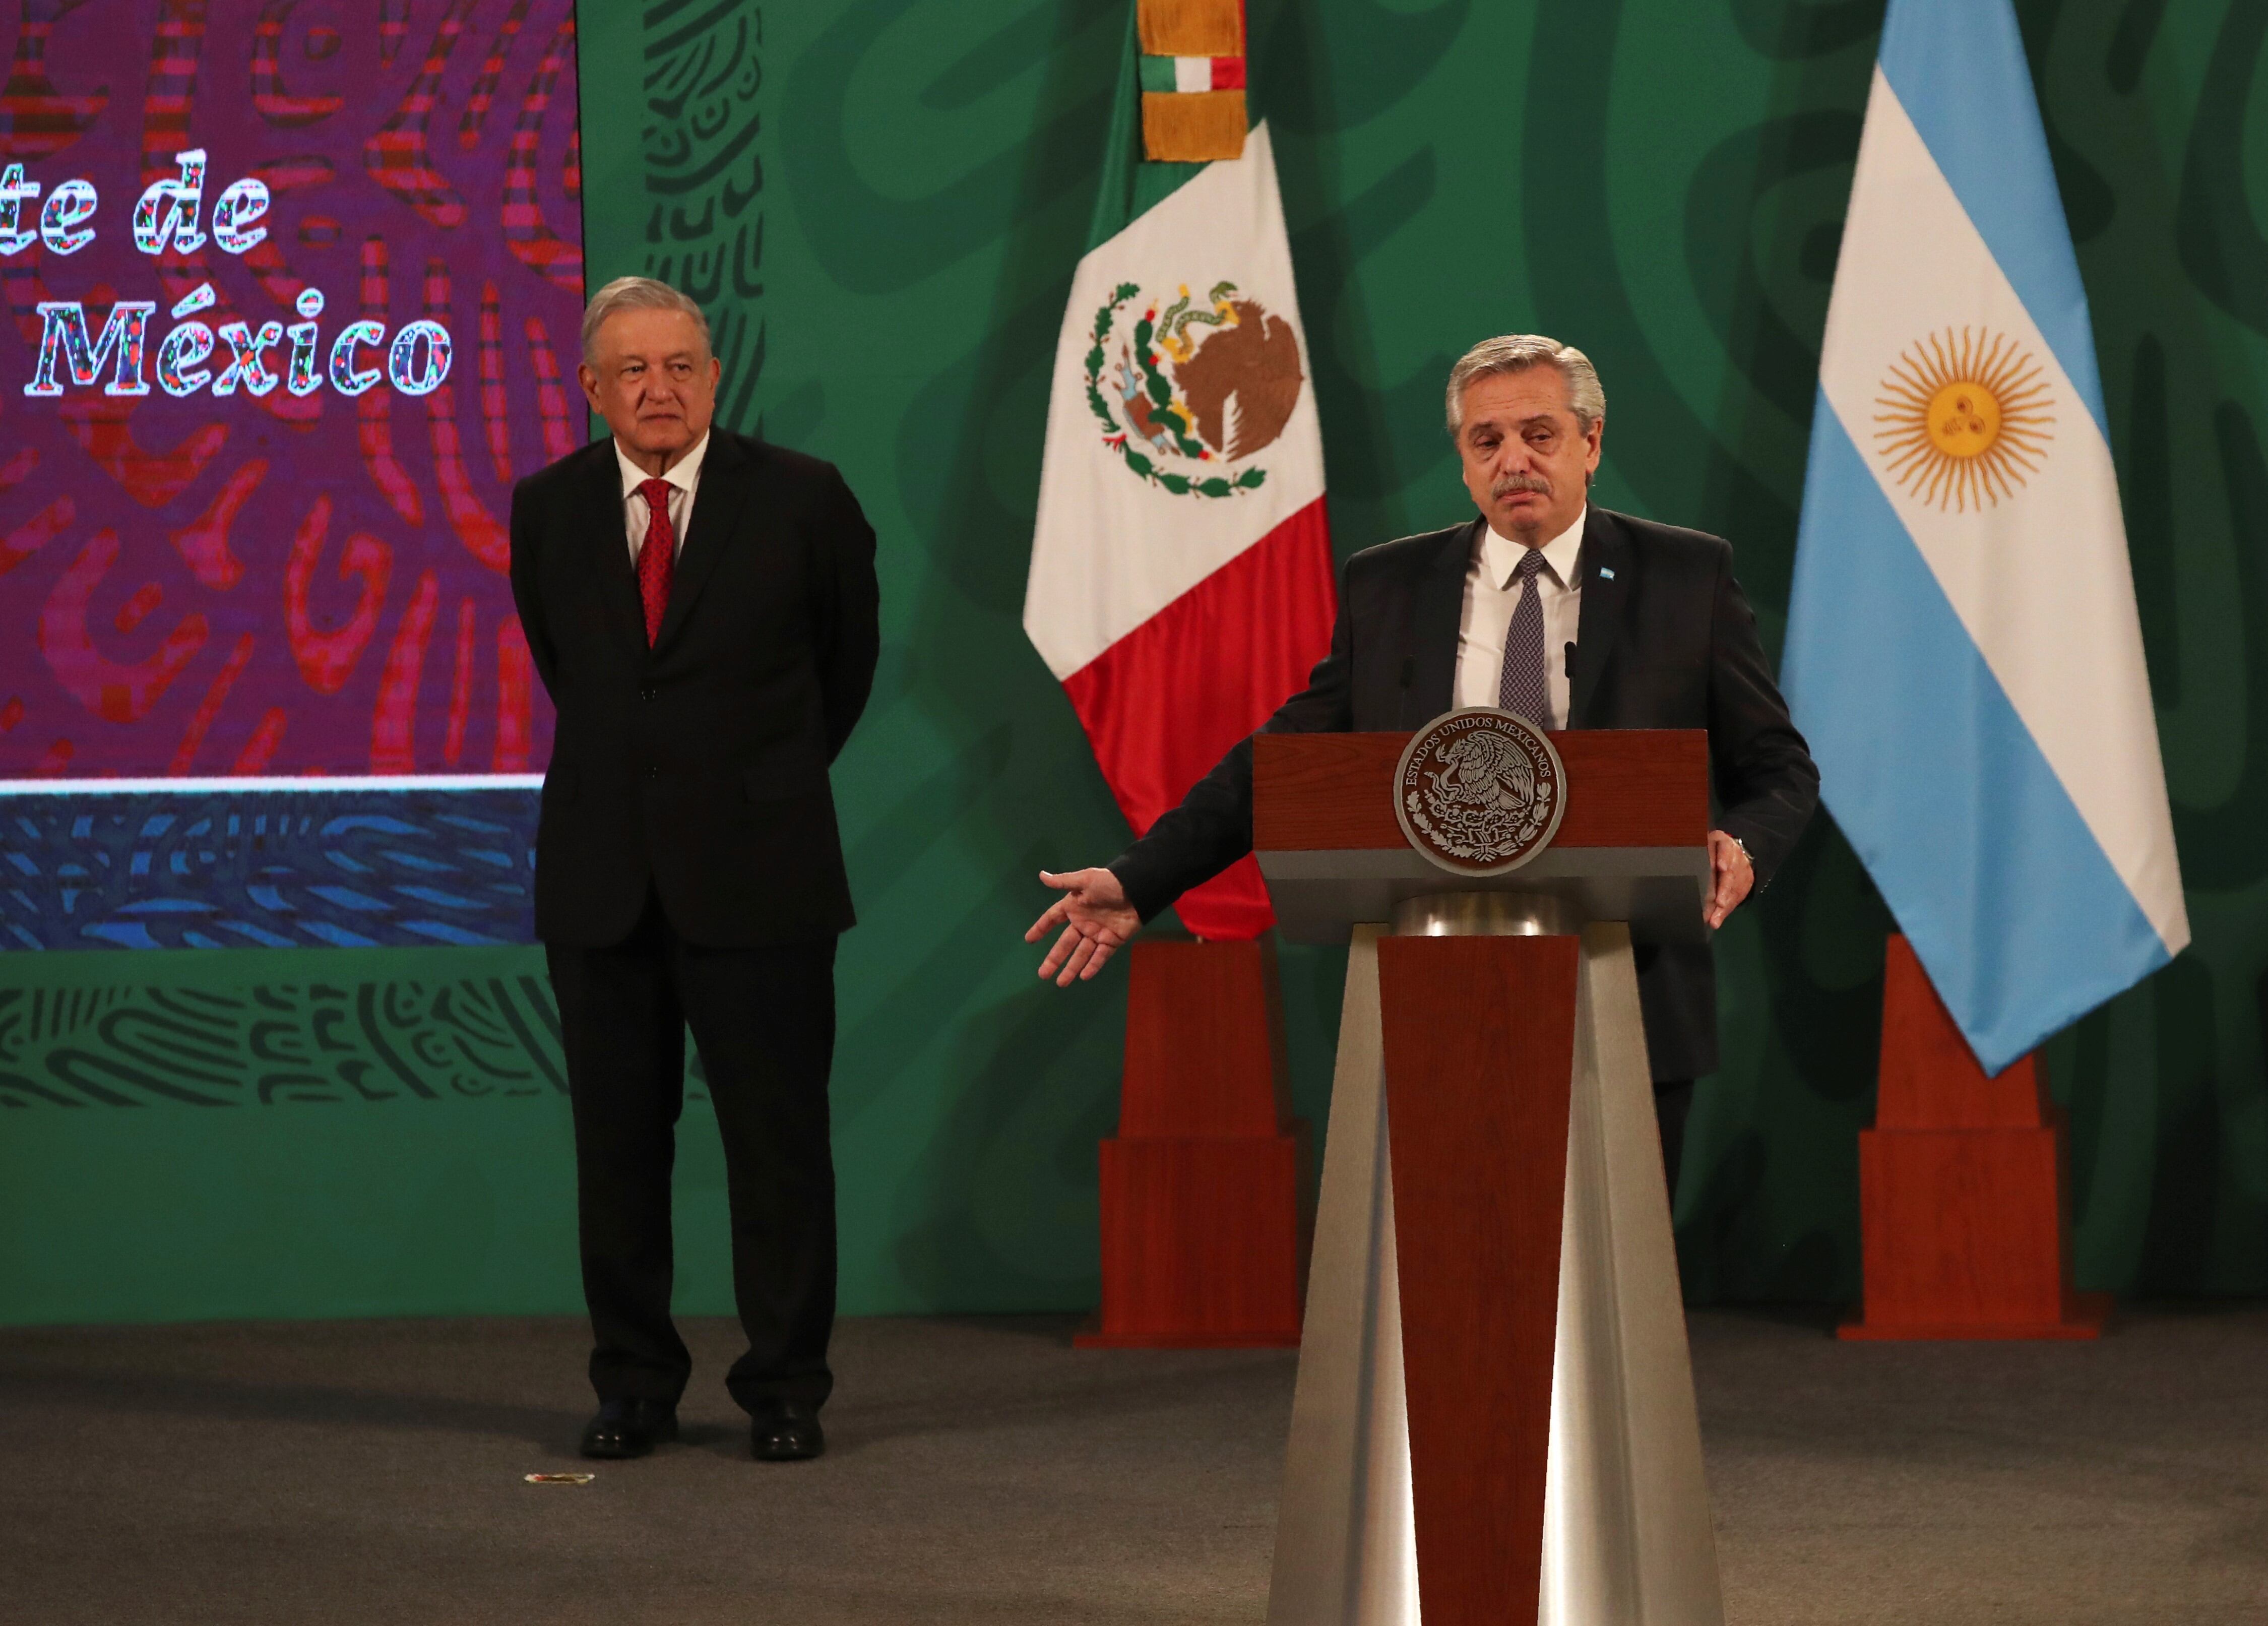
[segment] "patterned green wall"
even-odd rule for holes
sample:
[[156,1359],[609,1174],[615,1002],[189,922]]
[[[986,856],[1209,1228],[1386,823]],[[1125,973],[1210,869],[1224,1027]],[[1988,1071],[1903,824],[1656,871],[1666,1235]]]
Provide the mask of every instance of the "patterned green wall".
[[[1089,1213],[1087,1137],[1108,1122],[1116,996],[1020,987],[1030,869],[1113,852],[1122,837],[1066,710],[1017,632],[1048,364],[1068,269],[1079,248],[1123,15],[1110,5],[867,0],[764,7],[765,369],[752,397],[768,431],[841,461],[884,532],[892,657],[876,711],[839,776],[861,839],[869,924],[850,941],[843,1086],[855,1100],[892,1075],[890,1128],[862,1113],[850,1127],[884,1171],[909,1154],[893,1131],[1015,1178],[968,1183],[958,1224],[1003,1280],[1030,1277],[1041,1215]],[[1254,106],[1274,127],[1327,440],[1336,541],[1342,551],[1466,512],[1436,414],[1447,361],[1479,334],[1535,326],[1585,345],[1602,366],[1612,401],[1605,500],[1731,535],[1776,645],[1787,585],[1821,328],[1881,12],[1880,0],[1497,4],[1255,0]],[[2250,626],[2268,626],[2256,552],[2267,539],[2268,95],[2256,94],[2268,11],[2225,0],[2051,0],[2021,8],[2100,331],[2199,945],[2179,963],[2053,1047],[2051,1073],[2073,1109],[2073,1194],[2083,1273],[2094,1284],[2176,1291],[2268,1289],[2268,1121],[2257,990],[2268,949],[2267,850]],[[1726,937],[1727,1066],[1704,1088],[1682,1217],[1690,1284],[1701,1296],[1837,1298],[1856,1290],[1854,1131],[1870,1113],[1885,915],[1845,847],[1823,821],[1782,882]],[[1320,1115],[1340,962],[1335,954],[1286,954],[1300,1100]],[[595,273],[656,262],[652,220],[610,215],[594,185],[587,224]],[[909,1056],[881,1037],[910,1015],[957,1049]],[[1051,1143],[1003,1115],[1056,1100]],[[603,145],[593,72],[589,146]]]
[[[587,254],[593,278],[650,269],[700,291],[718,324],[727,420],[837,460],[881,532],[887,650],[873,708],[836,776],[864,923],[844,944],[837,1111],[846,1311],[1084,1306],[1094,1295],[1094,1142],[1112,1127],[1123,982],[1064,993],[1035,985],[1020,932],[1041,901],[1032,871],[1106,857],[1124,835],[1064,703],[1018,627],[1049,358],[1071,265],[1083,245],[1124,13],[1096,0],[797,0],[795,5],[611,1],[581,8]],[[1611,398],[1603,500],[1729,535],[1776,647],[1788,578],[1815,360],[1881,0],[1252,0],[1254,106],[1273,126],[1326,438],[1341,552],[1466,512],[1436,414],[1447,360],[1483,333],[1541,327],[1591,351]],[[2051,1078],[2073,1111],[2073,1207],[2087,1284],[2175,1293],[2268,1291],[2268,10],[2250,0],[2021,0],[2020,7],[2095,314],[2198,945],[2171,968],[2050,1047]],[[570,1165],[537,952],[9,955],[0,1032],[2,1319],[573,1307]],[[1854,1133],[1870,1112],[1885,914],[1846,849],[1823,820],[1775,887],[1724,934],[1726,1068],[1702,1087],[1680,1216],[1689,1290],[1700,1298],[1836,1299],[1857,1290]],[[696,1103],[681,1178],[683,1302],[723,1309],[721,1173]],[[1321,1119],[1341,957],[1297,949],[1283,957],[1297,1099]],[[84,1078],[163,1061],[225,1108],[125,1086],[135,1107],[66,1108],[38,1093],[64,1054]]]

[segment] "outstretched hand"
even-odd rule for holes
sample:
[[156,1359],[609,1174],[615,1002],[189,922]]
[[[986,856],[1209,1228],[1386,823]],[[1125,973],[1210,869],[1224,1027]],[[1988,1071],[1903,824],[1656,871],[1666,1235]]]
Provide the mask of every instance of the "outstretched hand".
[[1038,942],[1060,926],[1061,933],[1040,965],[1037,975],[1043,980],[1052,977],[1060,987],[1094,977],[1116,949],[1132,937],[1141,924],[1139,914],[1129,901],[1116,875],[1107,868],[1093,868],[1061,874],[1041,872],[1041,881],[1063,894],[1025,933],[1026,942]]

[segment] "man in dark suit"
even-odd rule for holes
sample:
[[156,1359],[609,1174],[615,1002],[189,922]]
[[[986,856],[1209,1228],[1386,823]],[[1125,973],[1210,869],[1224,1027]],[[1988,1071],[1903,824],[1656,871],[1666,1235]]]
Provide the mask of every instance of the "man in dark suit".
[[[1456,706],[1501,705],[1550,728],[1705,728],[1709,737],[1716,818],[1708,839],[1715,881],[1707,921],[1715,928],[1790,852],[1816,804],[1818,773],[1773,681],[1724,540],[1590,506],[1587,496],[1601,455],[1606,402],[1594,367],[1580,352],[1539,335],[1507,335],[1478,344],[1452,369],[1447,414],[1477,519],[1361,551],[1345,567],[1331,650],[1263,732],[1408,731]],[[1064,984],[1094,975],[1116,947],[1176,897],[1251,850],[1252,748],[1246,739],[1109,866],[1041,878],[1064,894],[1029,930],[1027,941],[1062,929],[1039,971]],[[1713,965],[1707,946],[1638,944],[1637,956],[1643,1012],[1673,1193],[1693,1079],[1717,1065]]]
[[737,1306],[750,1346],[726,1376],[730,1394],[750,1414],[755,1455],[775,1461],[819,1454],[836,1284],[836,1223],[828,1114],[836,936],[854,923],[828,774],[866,702],[879,647],[874,533],[832,466],[711,425],[719,369],[699,306],[659,282],[623,277],[595,294],[584,319],[581,386],[613,433],[519,483],[512,507],[511,584],[530,652],[558,713],[537,839],[535,920],[558,1002],[576,1136],[581,1263],[595,1343],[589,1372],[601,1405],[581,1441],[590,1457],[639,1457],[671,1438],[691,1361],[672,1323],[671,1173],[688,1026],[702,1057],[724,1144]]

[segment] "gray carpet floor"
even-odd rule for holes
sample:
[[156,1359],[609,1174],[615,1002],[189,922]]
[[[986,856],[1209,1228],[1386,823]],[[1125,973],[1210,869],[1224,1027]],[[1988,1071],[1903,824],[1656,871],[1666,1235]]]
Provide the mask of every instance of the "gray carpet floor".
[[[1261,1622],[1293,1364],[1290,1353],[1076,1352],[1062,1320],[847,1321],[839,1329],[828,1456],[810,1465],[755,1465],[718,1379],[735,1350],[727,1323],[689,1324],[697,1366],[685,1442],[578,1488],[527,1486],[525,1473],[578,1468],[583,1331],[569,1321],[384,1322],[0,1330],[0,1619],[14,1626],[189,1626],[193,1623],[778,1622]],[[1728,1609],[1733,1626],[1864,1622],[2066,1626],[2268,1622],[2268,1308],[2138,1311],[2098,1345],[1838,1345],[1816,1319],[1700,1312],[1692,1330]]]

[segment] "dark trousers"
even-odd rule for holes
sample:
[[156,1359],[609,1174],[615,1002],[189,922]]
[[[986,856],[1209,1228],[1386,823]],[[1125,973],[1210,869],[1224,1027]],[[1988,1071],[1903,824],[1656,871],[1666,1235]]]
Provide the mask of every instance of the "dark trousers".
[[589,1376],[600,1398],[677,1402],[689,1376],[690,1357],[672,1321],[671,1177],[683,1089],[685,1031],[689,1027],[702,1059],[722,1139],[730,1206],[735,1299],[749,1348],[726,1375],[733,1399],[749,1411],[783,1399],[818,1406],[832,1388],[827,1355],[836,1291],[836,1234],[828,1092],[835,1028],[834,939],[756,948],[710,949],[681,940],[652,894],[630,938],[607,948],[546,947],[561,1017],[575,1129],[582,1274],[595,1340]]
[[1694,1079],[1658,1080],[1653,1085],[1670,1203],[1674,1213],[1677,1194],[1686,1125],[1694,1095]]

